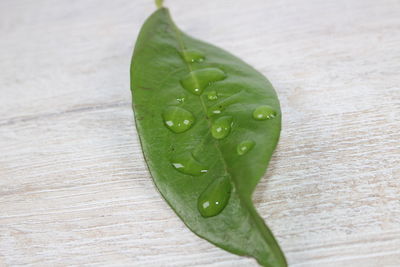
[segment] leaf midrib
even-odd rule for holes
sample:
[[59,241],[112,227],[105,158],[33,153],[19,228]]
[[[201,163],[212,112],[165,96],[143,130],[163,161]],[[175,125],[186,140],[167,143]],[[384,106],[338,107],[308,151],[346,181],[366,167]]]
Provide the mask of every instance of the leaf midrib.
[[[180,31],[173,22],[171,17],[168,11],[167,12],[168,17],[170,21],[170,23],[168,24],[172,25],[173,30],[175,34],[177,42],[179,45],[180,49],[182,53],[185,53],[185,45],[182,39]],[[205,117],[207,122],[209,133],[211,133],[211,128],[212,126],[210,121],[207,116],[207,108],[201,95],[199,95],[200,102],[204,113],[204,117]],[[214,139],[213,143],[216,148],[222,159],[225,174],[229,174],[227,164],[224,157],[223,158],[222,152],[218,144]],[[192,72],[193,70],[192,66],[187,62],[184,59],[184,63],[189,70],[189,72]],[[197,80],[195,76],[194,78],[196,82],[196,85],[199,85]],[[232,179],[231,175],[229,175],[230,179]]]

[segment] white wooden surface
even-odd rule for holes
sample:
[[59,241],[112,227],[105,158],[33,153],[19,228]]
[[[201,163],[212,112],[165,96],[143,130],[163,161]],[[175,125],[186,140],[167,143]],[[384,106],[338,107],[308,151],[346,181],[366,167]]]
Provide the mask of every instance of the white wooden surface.
[[[78,1],[24,0],[0,0],[0,266],[258,266],[254,260],[230,254],[193,235],[174,214],[157,192],[145,166],[133,123],[129,86],[129,65],[134,42],[141,25],[154,9],[153,0],[82,0]],[[191,1],[183,0],[169,0],[167,4],[180,27],[194,36],[220,46],[236,54],[268,76],[279,94],[284,115],[282,137],[268,172],[258,187],[254,197],[258,209],[276,235],[292,266],[400,266],[400,0],[284,0],[280,1],[252,0]]]

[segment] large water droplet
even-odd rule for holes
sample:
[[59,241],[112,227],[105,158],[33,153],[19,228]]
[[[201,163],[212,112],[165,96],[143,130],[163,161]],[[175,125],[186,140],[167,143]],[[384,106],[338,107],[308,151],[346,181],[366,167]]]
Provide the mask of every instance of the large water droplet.
[[192,153],[189,152],[174,156],[172,160],[171,161],[172,166],[181,173],[190,175],[197,176],[207,172],[208,171],[206,167],[193,157]]
[[253,118],[257,120],[265,120],[274,118],[277,114],[275,110],[270,106],[267,105],[263,105],[256,108],[253,113]]
[[211,132],[213,137],[217,139],[222,139],[226,137],[230,132],[232,124],[232,117],[230,116],[224,116],[215,120],[213,124],[212,123]]
[[200,62],[204,61],[205,55],[201,51],[193,49],[185,49],[187,50],[183,50],[181,54],[184,60],[187,62],[191,63],[196,62]]
[[200,213],[203,217],[210,217],[218,215],[226,206],[229,200],[231,192],[231,186],[230,181],[228,176],[224,176],[215,180],[210,184],[207,187],[201,194],[198,200],[198,209]]
[[237,145],[237,154],[239,155],[243,155],[250,151],[254,146],[255,144],[255,142],[251,140],[246,140]]
[[203,68],[205,69],[200,69],[192,71],[180,80],[182,86],[187,90],[192,93],[196,95],[201,95],[203,91],[210,83],[222,80],[226,78],[225,73],[221,69],[217,68]]
[[165,109],[162,115],[165,124],[169,129],[175,133],[181,133],[186,131],[191,128],[195,120],[195,119],[192,113],[186,109],[174,106],[170,106]]
[[213,90],[213,91],[208,92],[207,95],[208,100],[217,100],[218,98],[217,92]]

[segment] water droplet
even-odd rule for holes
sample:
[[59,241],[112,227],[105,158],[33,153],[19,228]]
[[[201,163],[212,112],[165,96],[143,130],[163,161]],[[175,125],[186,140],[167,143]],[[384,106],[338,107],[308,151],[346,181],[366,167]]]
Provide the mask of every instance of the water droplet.
[[175,133],[181,133],[186,131],[191,128],[195,120],[193,114],[189,111],[185,109],[178,107],[174,106],[170,106],[165,109],[162,115],[165,124],[169,129]]
[[239,155],[243,155],[250,151],[254,146],[255,144],[255,142],[251,140],[246,140],[237,145],[237,154]]
[[213,106],[209,108],[208,108],[207,112],[207,116],[209,117],[213,117],[214,116],[222,113],[222,107],[220,106]]
[[204,61],[205,55],[200,51],[193,49],[185,49],[181,54],[183,58],[186,62],[200,62]]
[[198,209],[200,213],[203,217],[210,217],[218,215],[226,206],[229,200],[231,192],[231,186],[230,181],[228,176],[224,176],[215,180],[207,186],[207,188],[203,191],[198,199]]
[[226,137],[230,132],[232,124],[232,117],[230,116],[224,116],[215,120],[213,124],[212,123],[211,132],[213,137],[217,139],[222,139]]
[[221,114],[224,109],[233,104],[239,103],[243,96],[245,96],[246,92],[242,90],[242,91],[236,93],[227,97],[219,101],[212,106],[208,108],[207,112],[207,116],[210,118],[216,115]]
[[192,93],[196,95],[201,95],[203,91],[210,83],[222,80],[226,78],[226,74],[220,69],[216,68],[203,68],[205,69],[200,69],[192,71],[180,80],[181,85],[187,90]]
[[184,103],[186,99],[184,96],[179,96],[181,97],[177,97],[176,100],[180,103]]
[[182,154],[174,156],[172,160],[171,161],[172,166],[181,173],[190,175],[197,176],[207,172],[208,171],[206,167],[193,157],[193,155],[189,152],[187,152]]
[[208,100],[217,100],[218,98],[217,92],[215,91],[211,91],[207,93],[207,96]]
[[256,108],[253,113],[253,118],[257,120],[265,120],[274,118],[277,114],[275,110],[270,106],[267,105],[263,105]]

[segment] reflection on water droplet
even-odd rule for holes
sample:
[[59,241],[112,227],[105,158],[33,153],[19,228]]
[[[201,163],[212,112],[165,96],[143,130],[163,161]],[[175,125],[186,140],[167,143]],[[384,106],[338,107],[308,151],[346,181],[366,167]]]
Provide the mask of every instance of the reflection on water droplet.
[[165,124],[169,129],[175,133],[181,133],[186,131],[191,128],[195,120],[193,114],[189,111],[185,109],[178,107],[174,106],[170,106],[165,109],[162,115]]
[[208,171],[206,167],[194,158],[192,154],[189,152],[174,156],[172,160],[171,161],[172,166],[181,173],[190,175],[197,176],[207,172]]
[[270,106],[267,105],[263,105],[256,108],[253,113],[253,118],[257,120],[265,120],[274,118],[277,114],[275,110]]
[[228,176],[224,176],[217,179],[210,183],[207,187],[201,194],[198,200],[197,206],[200,213],[204,217],[210,217],[218,215],[226,206],[229,200],[231,192],[231,185]]
[[243,155],[250,151],[254,146],[255,144],[255,142],[251,140],[246,140],[237,145],[237,154],[239,155]]
[[222,139],[226,137],[230,132],[232,124],[232,117],[230,116],[224,116],[215,120],[212,125],[211,130],[212,136],[217,139]]
[[203,91],[210,83],[222,80],[226,78],[225,73],[221,69],[215,68],[205,68],[203,69],[195,70],[186,75],[185,77],[180,80],[182,86],[188,91],[196,95],[201,95]]
[[181,54],[183,58],[186,62],[192,63],[195,62],[200,62],[204,61],[205,55],[200,51],[193,49],[187,49],[183,51],[182,52]]
[[218,98],[217,92],[215,91],[211,91],[207,93],[207,96],[208,100],[217,100]]

